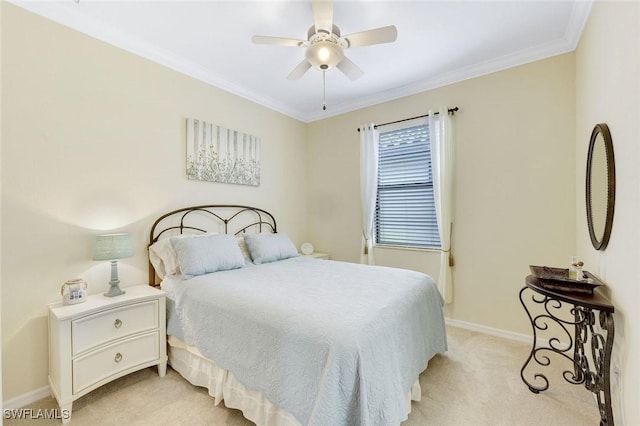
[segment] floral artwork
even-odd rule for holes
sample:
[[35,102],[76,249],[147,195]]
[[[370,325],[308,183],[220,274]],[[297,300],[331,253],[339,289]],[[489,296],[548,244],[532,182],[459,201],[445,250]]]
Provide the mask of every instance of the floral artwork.
[[256,186],[260,186],[260,138],[199,120],[188,118],[187,123],[187,179]]

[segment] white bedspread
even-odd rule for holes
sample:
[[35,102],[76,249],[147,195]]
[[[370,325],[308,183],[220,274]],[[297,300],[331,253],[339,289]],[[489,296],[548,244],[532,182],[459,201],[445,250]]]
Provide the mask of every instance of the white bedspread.
[[406,418],[405,396],[432,355],[446,350],[442,300],[432,279],[421,273],[397,269],[301,258],[294,258],[269,264],[210,274],[179,282],[169,281],[162,287],[168,292],[170,303],[168,333],[196,347],[221,367],[230,371],[248,388],[261,392],[273,403],[294,415],[304,425],[396,425]]

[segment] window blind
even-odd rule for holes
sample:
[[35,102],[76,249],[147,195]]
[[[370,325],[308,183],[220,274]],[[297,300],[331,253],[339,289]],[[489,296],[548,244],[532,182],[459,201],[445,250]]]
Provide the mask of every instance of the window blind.
[[428,123],[410,125],[379,133],[378,185],[375,218],[376,244],[428,248],[441,248],[435,208]]

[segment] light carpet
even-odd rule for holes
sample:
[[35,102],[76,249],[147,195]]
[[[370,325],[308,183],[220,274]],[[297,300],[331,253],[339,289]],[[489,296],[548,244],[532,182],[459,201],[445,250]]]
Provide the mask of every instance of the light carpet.
[[[546,375],[551,381],[549,390],[536,395],[530,392],[520,377],[520,370],[530,351],[530,345],[449,326],[447,330],[449,347],[448,352],[434,357],[420,379],[422,390],[422,401],[412,403],[412,411],[404,425],[410,426],[425,425],[479,425],[597,425],[600,419],[593,395],[581,385],[573,385],[564,381],[561,372],[571,368],[570,364],[559,358],[553,358],[550,367],[538,367],[537,371]],[[165,378],[159,378],[155,368],[148,368],[111,382],[74,402],[71,425],[253,425],[245,419],[240,411],[214,405],[206,390],[192,385],[169,367]],[[60,424],[60,420],[33,419],[29,420],[4,419],[4,426],[16,426]],[[51,397],[39,401],[27,407],[33,410],[58,408],[55,400]]]

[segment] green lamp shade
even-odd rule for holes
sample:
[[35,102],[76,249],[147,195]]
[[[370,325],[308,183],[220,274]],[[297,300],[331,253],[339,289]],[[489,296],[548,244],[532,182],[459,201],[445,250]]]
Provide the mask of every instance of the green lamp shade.
[[128,258],[133,256],[133,243],[130,234],[126,233],[119,233],[115,234],[97,235],[96,238],[93,260],[112,260]]

